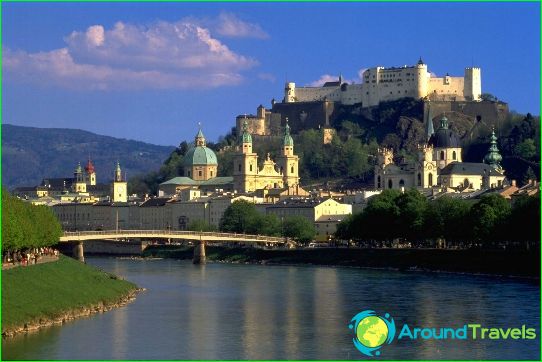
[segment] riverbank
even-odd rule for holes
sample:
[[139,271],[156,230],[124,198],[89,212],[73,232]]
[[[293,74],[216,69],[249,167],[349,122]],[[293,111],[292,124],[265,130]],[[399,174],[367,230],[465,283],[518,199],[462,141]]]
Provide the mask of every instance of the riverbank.
[[[253,248],[234,248],[207,246],[206,250],[207,260],[218,262],[271,264],[318,265],[339,266],[420,271],[432,271],[513,276],[535,278],[540,278],[540,251],[514,250],[481,250],[477,249],[459,250],[437,249],[383,249],[331,248],[281,250],[268,250]],[[161,245],[159,246],[149,246],[142,254],[146,257],[154,257],[184,259],[193,259],[193,247]]]
[[104,312],[132,301],[139,290],[136,285],[115,276],[61,255],[58,261],[2,271],[2,337],[28,332],[51,325],[65,323],[66,321],[95,313]]

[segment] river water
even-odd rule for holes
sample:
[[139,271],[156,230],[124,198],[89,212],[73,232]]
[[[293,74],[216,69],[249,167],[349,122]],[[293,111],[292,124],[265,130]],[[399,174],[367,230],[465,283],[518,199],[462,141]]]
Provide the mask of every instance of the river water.
[[302,266],[276,266],[211,264],[196,267],[188,261],[166,260],[132,260],[108,258],[87,258],[88,263],[121,276],[147,289],[133,302],[124,307],[3,341],[2,346],[2,359],[235,359],[362,359],[366,358],[354,347],[348,324],[351,318],[361,310],[372,309],[383,315],[386,311],[394,318],[398,331],[406,322],[412,327],[460,327],[467,323],[477,323],[490,327],[535,327],[537,336],[535,340],[396,340],[381,349],[381,359],[538,359],[540,355],[540,290],[538,282],[519,279],[481,276]]

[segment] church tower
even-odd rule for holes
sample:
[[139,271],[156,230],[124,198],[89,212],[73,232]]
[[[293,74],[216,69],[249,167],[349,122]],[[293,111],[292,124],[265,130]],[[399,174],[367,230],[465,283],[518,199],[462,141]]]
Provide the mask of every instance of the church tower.
[[80,163],[78,163],[78,165],[74,171],[74,182],[72,187],[74,192],[79,193],[85,193],[86,191],[86,183],[84,177],[82,168]]
[[416,166],[414,185],[419,188],[429,188],[436,185],[438,176],[437,167],[436,161],[433,158],[433,147],[427,144],[423,144],[418,146],[418,162]]
[[235,190],[241,193],[251,192],[256,190],[256,180],[258,172],[258,158],[257,154],[252,152],[252,139],[251,135],[248,131],[248,125],[246,119],[243,124],[243,132],[241,136],[241,143],[238,151],[234,157],[234,168],[233,172],[234,186]]
[[496,170],[503,173],[503,169],[500,163],[502,161],[502,157],[499,152],[499,150],[497,144],[497,138],[493,129],[490,139],[490,146],[488,150],[488,152],[484,158],[484,162],[492,167]]
[[117,162],[114,178],[112,186],[112,193],[111,202],[127,202],[127,182],[123,181],[121,168],[119,162]]
[[91,161],[90,156],[89,157],[86,167],[85,165],[85,169],[87,176],[87,183],[92,186],[96,185],[96,174],[94,166]]
[[286,119],[286,123],[282,149],[281,156],[278,157],[278,163],[280,167],[280,170],[283,175],[283,183],[285,187],[290,187],[299,184],[299,174],[298,170],[299,162],[299,157],[294,154],[294,144],[293,139],[290,133],[290,128],[288,123],[288,119]]

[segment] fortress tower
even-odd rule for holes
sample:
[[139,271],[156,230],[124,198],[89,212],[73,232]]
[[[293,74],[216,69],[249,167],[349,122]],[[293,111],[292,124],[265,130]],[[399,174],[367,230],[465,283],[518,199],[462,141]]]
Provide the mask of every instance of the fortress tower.
[[296,96],[295,87],[295,83],[293,82],[287,82],[285,85],[285,90],[284,101],[285,103],[289,103],[296,102]]
[[422,98],[426,96],[428,92],[428,75],[427,66],[420,57],[420,58],[415,68],[415,84],[416,88],[415,92],[415,98]]
[[464,89],[463,91],[465,99],[475,101],[481,101],[481,69],[477,67],[473,67],[471,68],[465,68],[464,83]]

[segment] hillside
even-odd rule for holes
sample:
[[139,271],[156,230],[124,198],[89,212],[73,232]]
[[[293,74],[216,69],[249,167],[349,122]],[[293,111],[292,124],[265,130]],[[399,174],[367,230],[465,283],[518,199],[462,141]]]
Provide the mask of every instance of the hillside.
[[114,138],[76,129],[63,129],[26,127],[4,124],[2,128],[2,184],[10,188],[18,186],[31,186],[36,185],[45,177],[71,177],[78,162],[85,163],[90,155],[95,166],[99,183],[112,179],[115,162],[119,160],[128,177],[159,169],[161,164],[167,159],[174,147],[154,145],[138,141]]

